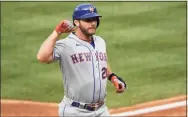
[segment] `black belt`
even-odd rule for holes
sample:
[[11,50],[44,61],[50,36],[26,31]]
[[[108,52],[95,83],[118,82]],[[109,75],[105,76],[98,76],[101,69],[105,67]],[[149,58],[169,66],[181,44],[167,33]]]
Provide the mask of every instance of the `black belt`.
[[104,103],[104,101],[101,102],[92,104],[83,104],[78,102],[74,102],[71,104],[72,106],[84,109],[91,111],[94,111],[101,107]]

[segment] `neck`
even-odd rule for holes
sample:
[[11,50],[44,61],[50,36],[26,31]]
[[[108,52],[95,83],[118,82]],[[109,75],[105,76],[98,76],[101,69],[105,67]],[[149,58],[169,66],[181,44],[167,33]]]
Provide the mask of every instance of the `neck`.
[[88,36],[84,34],[81,30],[78,29],[75,33],[76,36],[80,39],[89,43],[91,43],[92,39],[92,36]]

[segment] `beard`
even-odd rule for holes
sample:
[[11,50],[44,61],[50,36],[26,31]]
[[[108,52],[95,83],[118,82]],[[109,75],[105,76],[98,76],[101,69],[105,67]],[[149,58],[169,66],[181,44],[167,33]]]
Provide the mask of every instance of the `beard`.
[[[83,33],[84,34],[87,36],[91,36],[95,34],[95,30],[94,32],[89,32],[89,31],[91,28],[85,29],[87,28],[84,28],[80,23],[79,29],[80,27],[80,29]],[[96,28],[92,28],[93,29],[97,30],[96,29]]]

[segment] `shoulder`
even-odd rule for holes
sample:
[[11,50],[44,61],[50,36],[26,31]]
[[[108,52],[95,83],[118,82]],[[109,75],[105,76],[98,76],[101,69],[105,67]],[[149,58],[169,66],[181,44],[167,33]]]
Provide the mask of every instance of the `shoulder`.
[[101,36],[95,35],[93,35],[94,38],[98,40],[104,40]]
[[60,44],[63,43],[61,44],[65,43],[65,39],[60,39],[56,41],[56,44]]
[[93,36],[95,40],[96,41],[100,43],[102,43],[106,44],[105,40],[100,36],[94,35]]
[[56,45],[57,44],[69,45],[74,42],[71,42],[74,40],[72,40],[68,37],[65,38],[59,39],[60,40],[56,41]]

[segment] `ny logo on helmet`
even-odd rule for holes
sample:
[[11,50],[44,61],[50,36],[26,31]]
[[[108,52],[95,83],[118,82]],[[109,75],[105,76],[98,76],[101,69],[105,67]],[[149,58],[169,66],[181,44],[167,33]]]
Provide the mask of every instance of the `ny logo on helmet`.
[[94,13],[92,12],[94,12],[94,8],[92,7],[90,7],[90,12]]

